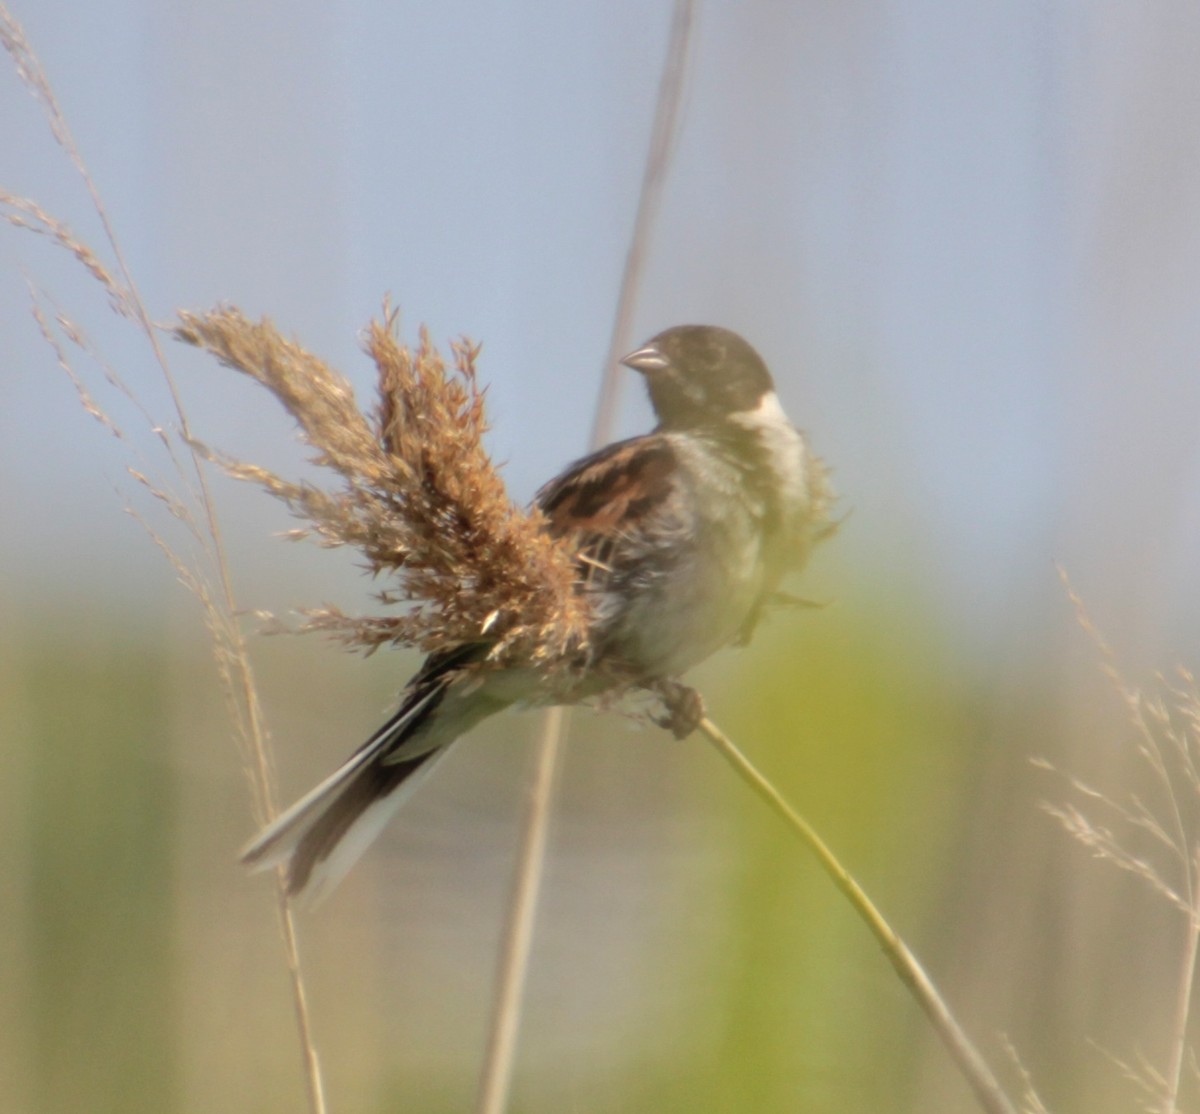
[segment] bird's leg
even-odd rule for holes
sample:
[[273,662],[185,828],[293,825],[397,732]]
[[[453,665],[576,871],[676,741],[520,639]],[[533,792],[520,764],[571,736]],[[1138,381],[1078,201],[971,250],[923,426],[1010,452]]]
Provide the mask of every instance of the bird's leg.
[[659,679],[647,687],[662,699],[665,714],[654,718],[655,723],[673,733],[677,739],[683,739],[695,730],[705,715],[704,699],[697,690],[676,680]]

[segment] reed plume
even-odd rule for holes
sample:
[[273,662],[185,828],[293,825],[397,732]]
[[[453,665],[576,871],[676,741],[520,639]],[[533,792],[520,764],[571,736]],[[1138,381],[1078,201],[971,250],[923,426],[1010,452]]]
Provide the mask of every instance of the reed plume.
[[288,535],[358,549],[371,573],[387,580],[376,599],[394,612],[354,617],[330,606],[304,610],[298,630],[327,632],[347,646],[370,652],[385,644],[407,644],[431,652],[485,639],[492,645],[483,668],[519,662],[538,666],[549,687],[586,661],[586,604],[575,589],[574,555],[568,541],[548,536],[540,510],[516,507],[482,442],[489,425],[475,367],[480,348],[465,339],[452,343],[449,366],[423,329],[415,350],[398,339],[396,313],[385,304],[382,318],[368,324],[363,344],[376,369],[378,398],[370,413],[362,412],[348,380],[294,341],[284,338],[269,320],[250,321],[236,308],[220,308],[205,314],[182,313],[174,335],[215,355],[221,362],[255,379],[273,393],[296,421],[303,439],[315,452],[312,461],[333,474],[337,482],[325,487],[287,480],[266,469],[203,449],[233,477],[256,483],[308,523]]

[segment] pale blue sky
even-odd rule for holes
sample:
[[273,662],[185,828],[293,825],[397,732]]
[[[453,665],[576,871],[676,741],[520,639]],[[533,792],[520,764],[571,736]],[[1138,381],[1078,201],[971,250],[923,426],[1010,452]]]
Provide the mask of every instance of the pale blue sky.
[[[707,320],[743,331],[774,367],[786,406],[833,464],[851,518],[831,560],[854,572],[815,574],[841,591],[887,591],[894,580],[938,603],[964,643],[1020,653],[1060,601],[1052,562],[1062,560],[1103,613],[1140,642],[1194,649],[1194,570],[1200,546],[1196,421],[1200,408],[1200,75],[1200,14],[1168,2],[1137,7],[1002,0],[923,3],[702,4],[685,117],[634,331],[640,336],[681,320]],[[367,384],[354,335],[390,290],[412,332],[424,320],[439,338],[463,332],[483,341],[498,455],[521,498],[584,447],[612,319],[666,40],[670,6],[621,1],[603,5],[266,2],[17,2],[14,11],[41,55],[155,314],[227,300],[271,318]],[[158,415],[167,416],[154,368],[63,257],[11,229],[0,237],[0,312],[6,404],[0,412],[0,507],[7,539],[0,562],[10,590],[70,598],[170,581],[113,496],[124,459],[76,407],[27,311],[22,268],[83,324]],[[353,601],[360,587],[341,562],[263,540],[286,522],[255,493],[222,488],[248,604],[282,607],[302,589]],[[270,400],[207,362],[176,352],[196,431],[208,441],[268,464],[289,461],[290,430]],[[39,200],[93,242],[99,239],[84,196],[10,71],[0,82],[0,185]],[[644,428],[649,412],[634,390],[625,396],[622,433]]]

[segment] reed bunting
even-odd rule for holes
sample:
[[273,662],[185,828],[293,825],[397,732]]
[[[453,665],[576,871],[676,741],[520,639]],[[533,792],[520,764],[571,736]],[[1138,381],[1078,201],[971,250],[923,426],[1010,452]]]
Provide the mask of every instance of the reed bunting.
[[256,869],[286,863],[288,893],[317,899],[335,886],[455,740],[485,718],[516,703],[575,702],[621,686],[650,689],[661,695],[669,713],[662,722],[683,737],[703,715],[699,697],[676,679],[727,643],[746,643],[784,576],[804,564],[814,543],[830,533],[828,474],[784,413],[763,360],[743,338],[724,328],[686,325],[665,330],[621,361],[644,375],[658,424],[652,433],[616,443],[574,463],[535,496],[551,533],[569,539],[575,551],[578,583],[590,605],[589,660],[571,691],[548,697],[533,666],[485,670],[471,668],[488,657],[486,638],[431,655],[405,689],[399,708],[339,769],[266,827],[243,852],[242,861]]

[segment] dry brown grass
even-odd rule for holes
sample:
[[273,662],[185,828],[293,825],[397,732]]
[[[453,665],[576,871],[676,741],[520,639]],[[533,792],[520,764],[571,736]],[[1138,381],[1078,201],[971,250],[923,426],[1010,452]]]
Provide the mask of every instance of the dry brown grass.
[[310,524],[291,533],[292,537],[314,536],[321,545],[357,548],[371,573],[388,579],[377,597],[384,606],[407,605],[394,613],[353,618],[330,606],[307,610],[300,630],[329,632],[349,646],[370,651],[389,643],[413,645],[430,652],[485,638],[494,644],[488,661],[496,666],[517,661],[540,665],[550,684],[557,671],[581,663],[586,649],[586,605],[575,589],[574,557],[569,545],[546,534],[542,514],[514,506],[482,442],[487,426],[483,392],[476,381],[477,348],[465,340],[452,345],[453,361],[449,368],[424,331],[415,351],[397,340],[395,314],[385,306],[383,318],[368,325],[364,343],[377,371],[378,402],[369,416],[361,411],[347,380],[266,321],[251,322],[237,309],[223,308],[204,315],[183,313],[175,334],[260,382],[277,397],[296,421],[316,463],[333,473],[339,482],[332,490],[290,481],[263,468],[211,453],[232,476],[258,484]]
[[[1181,666],[1172,680],[1160,677],[1157,691],[1149,692],[1128,683],[1117,666],[1116,655],[1063,575],[1063,580],[1080,625],[1100,652],[1101,668],[1112,684],[1132,730],[1132,751],[1148,780],[1148,793],[1110,794],[1072,775],[1066,778],[1071,796],[1065,803],[1047,803],[1043,807],[1062,824],[1063,828],[1095,857],[1139,879],[1154,897],[1175,909],[1184,920],[1184,931],[1176,959],[1175,1000],[1171,1005],[1169,1045],[1158,1059],[1138,1051],[1131,1060],[1106,1051],[1106,1056],[1135,1090],[1136,1100],[1146,1109],[1168,1114],[1178,1113],[1186,1064],[1200,1080],[1200,1072],[1188,1044],[1194,985],[1200,961],[1200,690],[1193,675]],[[1036,765],[1053,770],[1048,762],[1038,759]],[[1160,953],[1169,955],[1170,947],[1164,943]]]
[[[34,318],[62,368],[70,376],[84,410],[124,443],[135,460],[127,469],[131,478],[165,508],[171,522],[182,527],[186,535],[181,547],[127,503],[124,509],[135,516],[200,605],[237,743],[244,757],[254,812],[261,821],[272,817],[276,808],[268,735],[249,654],[238,619],[239,611],[218,519],[201,459],[191,436],[187,412],[152,317],[133,276],[97,186],[56,99],[51,82],[18,22],[0,1],[0,41],[24,86],[42,109],[50,131],[82,184],[104,234],[105,253],[96,250],[34,201],[0,190],[0,214],[12,225],[41,236],[71,254],[94,281],[115,313],[130,322],[139,332],[168,389],[174,411],[174,423],[158,421],[145,410],[67,312],[52,305],[49,296],[31,285]],[[313,1034],[293,917],[282,875],[277,874],[277,909],[283,956],[289,979],[309,1109],[314,1114],[326,1111],[323,1078]],[[112,388],[134,402],[154,438],[166,449],[169,466],[166,476],[142,466],[133,441],[96,399],[72,361],[76,356],[94,365]]]

